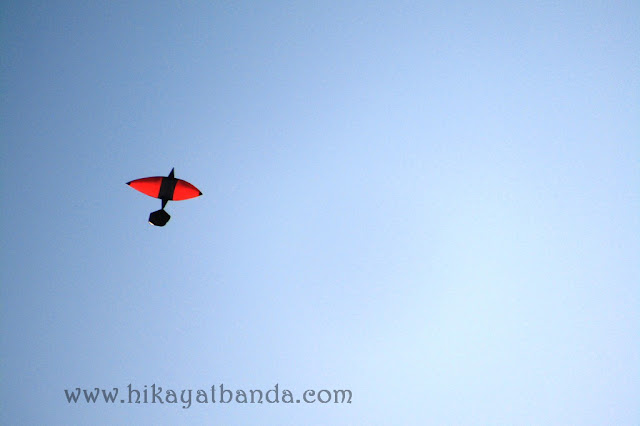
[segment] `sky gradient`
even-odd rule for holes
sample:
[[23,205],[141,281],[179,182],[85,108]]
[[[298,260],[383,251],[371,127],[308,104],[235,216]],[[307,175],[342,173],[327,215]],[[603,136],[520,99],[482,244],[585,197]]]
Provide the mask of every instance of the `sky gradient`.
[[[0,424],[363,424],[372,425],[479,424],[636,425],[640,423],[640,15],[639,2],[347,2],[6,2],[0,7],[2,178],[1,361]],[[187,410],[175,404],[67,404],[63,389],[144,387],[155,384],[164,388],[204,390],[221,383],[232,389],[290,389],[296,396],[308,389],[350,389],[352,404],[195,404]],[[170,168],[204,192],[198,199],[167,204],[172,219],[163,229],[147,225],[147,216],[161,205],[124,184],[136,178],[169,174]]]

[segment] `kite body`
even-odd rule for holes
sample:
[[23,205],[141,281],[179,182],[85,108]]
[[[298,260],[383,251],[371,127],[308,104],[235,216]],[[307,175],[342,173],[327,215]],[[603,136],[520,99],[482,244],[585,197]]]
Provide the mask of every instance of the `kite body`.
[[168,201],[179,201],[194,198],[202,195],[202,192],[189,182],[174,177],[174,170],[173,168],[167,177],[160,176],[143,178],[134,180],[127,183],[131,187],[151,197],[162,199],[162,208],[152,213],[149,218],[149,222],[156,226],[163,226],[169,221],[170,216],[164,209]]

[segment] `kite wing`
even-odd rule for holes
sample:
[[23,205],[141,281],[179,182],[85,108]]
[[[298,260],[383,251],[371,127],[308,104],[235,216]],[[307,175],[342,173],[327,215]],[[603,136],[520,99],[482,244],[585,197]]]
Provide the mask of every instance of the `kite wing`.
[[162,181],[165,177],[148,177],[131,181],[127,183],[131,187],[147,195],[155,198],[159,198],[160,189],[162,185]]
[[183,200],[194,198],[202,195],[202,192],[190,183],[180,179],[176,179],[176,183],[175,185],[173,194],[171,199],[174,201],[178,201]]
[[148,177],[131,181],[127,183],[131,187],[149,196],[165,200],[181,201],[197,197],[203,194],[201,191],[189,182],[171,177]]

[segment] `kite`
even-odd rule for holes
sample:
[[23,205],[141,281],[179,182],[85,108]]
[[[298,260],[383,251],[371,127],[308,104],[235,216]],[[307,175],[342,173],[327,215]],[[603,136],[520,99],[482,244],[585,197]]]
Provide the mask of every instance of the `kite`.
[[162,208],[150,214],[149,219],[149,223],[155,226],[164,226],[169,221],[170,215],[163,209],[169,200],[178,201],[194,198],[202,195],[202,192],[190,183],[174,177],[174,170],[173,168],[167,177],[160,176],[143,178],[134,180],[126,183],[131,187],[151,197],[162,199]]

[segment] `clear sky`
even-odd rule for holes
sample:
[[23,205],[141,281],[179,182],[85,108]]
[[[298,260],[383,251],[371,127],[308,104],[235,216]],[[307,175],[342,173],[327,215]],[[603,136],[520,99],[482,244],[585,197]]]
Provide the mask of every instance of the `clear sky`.
[[[594,424],[639,425],[640,421],[640,6],[637,1],[544,1],[161,2],[5,1],[0,8],[2,248],[0,424],[188,424],[263,425]],[[305,390],[351,389],[352,404],[196,404],[185,410],[178,404],[67,403],[64,390],[103,388],[140,389],[155,384],[166,389],[272,389],[276,383],[299,399]],[[147,225],[147,216],[161,203],[124,185],[132,179],[167,174],[172,169],[205,193],[197,199],[167,204],[172,219],[164,229]]]

